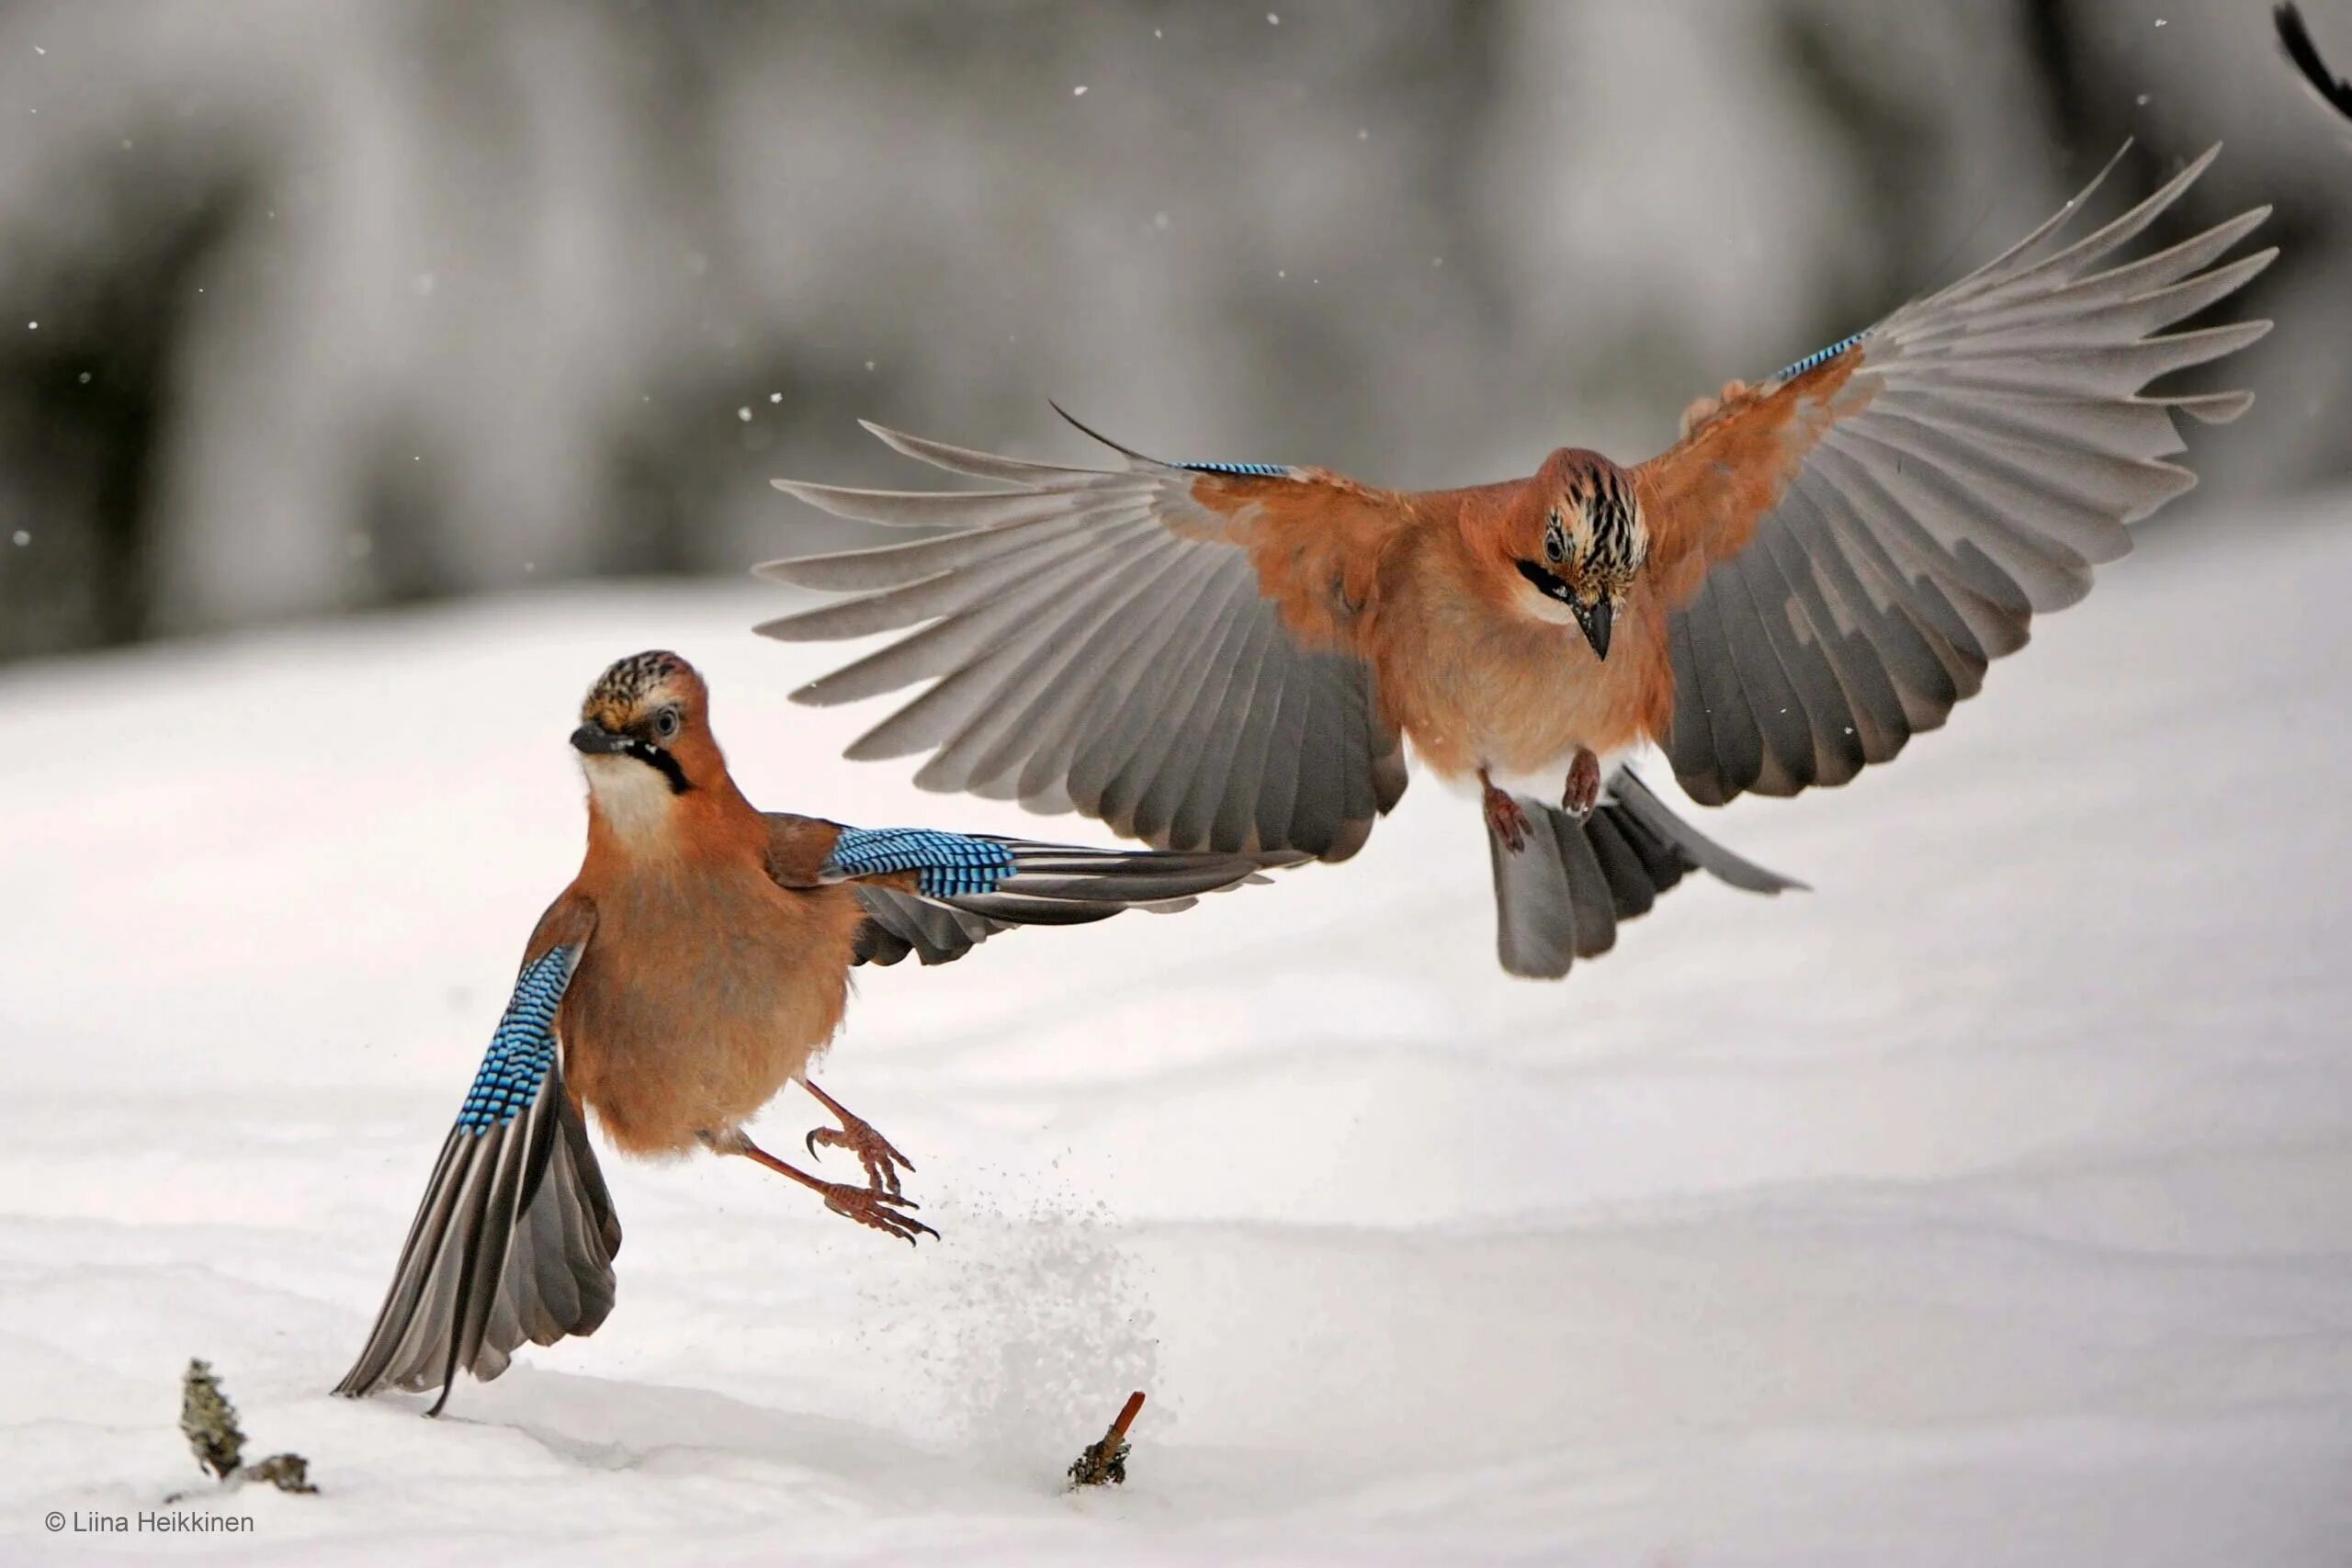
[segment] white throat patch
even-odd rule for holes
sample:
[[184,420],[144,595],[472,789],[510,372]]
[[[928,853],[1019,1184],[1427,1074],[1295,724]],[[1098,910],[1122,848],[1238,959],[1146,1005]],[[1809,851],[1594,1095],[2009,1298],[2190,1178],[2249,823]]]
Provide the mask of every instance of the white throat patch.
[[583,772],[597,810],[615,833],[626,843],[647,848],[658,847],[667,840],[672,823],[672,810],[675,798],[667,779],[656,769],[637,759],[622,755],[594,755],[582,758]]
[[1579,624],[1572,606],[1544,592],[1522,577],[1518,577],[1513,588],[1517,608],[1531,618],[1555,626],[1577,627]]

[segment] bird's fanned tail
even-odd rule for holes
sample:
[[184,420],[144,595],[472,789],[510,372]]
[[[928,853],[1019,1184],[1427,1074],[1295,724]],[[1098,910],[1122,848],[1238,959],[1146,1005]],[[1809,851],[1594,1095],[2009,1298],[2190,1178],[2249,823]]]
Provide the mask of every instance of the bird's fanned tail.
[[559,944],[527,964],[457,1123],[445,1142],[368,1341],[334,1392],[356,1398],[388,1386],[416,1392],[443,1387],[436,1415],[460,1369],[486,1381],[504,1371],[512,1351],[526,1340],[544,1345],[596,1329],[615,1303],[613,1268],[622,1234],[581,1116],[562,1080],[554,1021],[581,949]]
[[1525,796],[1515,797],[1529,823],[1522,847],[1513,851],[1489,824],[1489,843],[1497,904],[1498,956],[1506,972],[1527,978],[1559,978],[1580,958],[1593,958],[1613,947],[1618,923],[1648,912],[1657,897],[1694,870],[1703,870],[1736,887],[1770,896],[1804,886],[1744,859],[1681,821],[1628,769],[1620,767],[1609,779],[1602,802],[1584,819]]

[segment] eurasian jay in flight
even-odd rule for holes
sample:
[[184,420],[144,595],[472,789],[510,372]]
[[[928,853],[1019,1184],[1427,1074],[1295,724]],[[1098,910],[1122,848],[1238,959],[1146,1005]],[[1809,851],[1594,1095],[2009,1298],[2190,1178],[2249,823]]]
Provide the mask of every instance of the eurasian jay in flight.
[[[1089,923],[1132,908],[1171,909],[1302,856],[1279,852],[1099,851],[921,829],[865,829],[752,807],[732,781],[710,728],[704,681],[676,654],[648,651],[612,665],[590,692],[572,738],[588,782],[588,843],[580,874],[547,910],[528,942],[512,998],[436,1163],[368,1344],[335,1392],[443,1389],[437,1414],[458,1371],[493,1379],[519,1344],[591,1334],[612,1308],[620,1228],[585,1128],[590,1111],[620,1153],[649,1157],[706,1149],[747,1157],[811,1190],[835,1213],[898,1238],[938,1234],[911,1216],[897,1174],[913,1167],[886,1138],[808,1078],[842,1021],[854,964],[948,963],[1008,926]],[[756,1146],[742,1125],[796,1079],[838,1121],[806,1141],[854,1153],[867,1174],[865,1185],[820,1180]]]
[[[2250,406],[2247,392],[2143,393],[2152,379],[2231,354],[2263,335],[2266,321],[2165,331],[2234,292],[2276,254],[2221,259],[2267,214],[2257,209],[2136,260],[2124,254],[2211,164],[2210,151],[2124,214],[2076,239],[2068,232],[2106,175],[2022,242],[1959,282],[1752,386],[1736,381],[1688,410],[1677,445],[1630,468],[1589,449],[1555,450],[1530,478],[1454,491],[1393,491],[1307,466],[1160,462],[1115,446],[1125,466],[1110,472],[1001,457],[867,426],[904,455],[995,484],[976,492],[886,492],[775,480],[786,492],[843,518],[950,530],[912,542],[772,562],[768,577],[854,595],[761,626],[781,640],[838,639],[920,628],[793,694],[805,704],[841,704],[934,681],[850,748],[853,759],[931,752],[918,784],[1086,814],[1158,847],[1351,856],[1405,789],[1404,741],[1439,775],[1481,782],[1506,970],[1551,977],[1613,944],[1616,927],[1694,868],[1758,893],[1796,886],[1720,848],[1678,819],[1621,761],[1643,744],[1661,746],[1685,792],[1703,806],[1842,784],[1943,721],[1996,659],[2024,646],[2032,615],[2071,605],[2132,542],[2126,526],[2191,486],[2174,416],[2224,423]],[[1532,776],[1554,781],[1539,801],[1496,783]]]

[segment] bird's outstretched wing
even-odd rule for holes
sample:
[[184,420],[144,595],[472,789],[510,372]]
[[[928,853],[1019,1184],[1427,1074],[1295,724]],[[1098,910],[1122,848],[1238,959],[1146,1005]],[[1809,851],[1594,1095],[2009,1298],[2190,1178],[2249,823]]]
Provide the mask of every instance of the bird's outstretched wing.
[[2193,474],[2163,459],[2183,449],[2173,415],[2224,423],[2251,404],[2248,392],[2143,396],[2153,378],[2221,357],[2261,337],[2267,321],[2164,331],[2238,289],[2276,254],[2219,260],[2268,212],[2259,208],[2136,261],[2118,256],[2178,198],[2215,155],[2210,151],[2128,212],[2070,244],[2061,240],[2099,180],[2009,252],[1957,283],[1753,389],[1735,389],[1674,447],[1637,469],[1637,493],[1651,532],[1650,604],[1668,616],[1677,703],[1666,748],[1683,788],[1700,802],[1716,805],[1746,791],[1779,795],[1848,781],[1866,763],[1884,761],[1979,688],[1988,662],[2024,645],[2031,615],[2070,605],[2089,591],[2093,568],[2128,551],[2127,525],[2193,485]]
[[766,623],[759,631],[783,640],[827,640],[922,628],[793,694],[804,704],[842,704],[937,679],[849,749],[857,760],[933,752],[915,778],[922,787],[1020,800],[1035,811],[1079,811],[1166,850],[1296,851],[1331,861],[1353,854],[1406,785],[1400,742],[1383,719],[1353,630],[1372,600],[1384,540],[1411,519],[1399,499],[1319,470],[1261,465],[1168,465],[1117,447],[1125,466],[1111,471],[1049,466],[948,446],[867,425],[898,452],[1002,487],[963,492],[879,492],[776,480],[778,489],[836,515],[874,523],[952,529],[911,543],[775,561],[758,569],[777,581],[858,596]]
[[2352,122],[2352,80],[2336,76],[2324,62],[2295,4],[2280,4],[2274,8],[2274,21],[2283,51],[2319,101]]
[[413,1392],[442,1387],[438,1414],[460,1369],[486,1381],[503,1372],[514,1349],[526,1339],[542,1345],[594,1332],[615,1303],[613,1267],[622,1235],[581,1115],[563,1083],[559,1019],[565,993],[586,951],[594,918],[584,906],[559,903],[541,926],[485,1057],[437,1161],[367,1346],[334,1392],[356,1398],[388,1385]]
[[852,882],[867,918],[857,937],[856,961],[888,965],[913,953],[926,964],[952,962],[996,932],[1016,926],[1088,924],[1136,908],[1162,913],[1189,907],[1199,894],[1220,891],[1255,879],[1263,869],[1302,859],[1303,855],[1091,849],[924,829],[864,829],[783,813],[769,813],[772,874],[786,886]]

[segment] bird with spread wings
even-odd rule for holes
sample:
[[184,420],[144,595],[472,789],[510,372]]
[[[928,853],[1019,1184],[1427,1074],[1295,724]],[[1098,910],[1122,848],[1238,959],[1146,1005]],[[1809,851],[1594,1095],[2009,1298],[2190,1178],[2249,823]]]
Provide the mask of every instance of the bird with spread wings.
[[[1895,754],[1980,689],[1990,662],[2024,646],[2032,616],[2073,604],[2132,543],[2128,526],[2190,487],[2177,417],[2225,423],[2251,404],[2245,391],[2147,392],[2151,382],[2241,350],[2269,328],[2258,320],[2175,330],[2244,286],[2276,253],[2223,258],[2267,213],[2256,209],[2157,250],[2135,245],[2212,162],[2209,151],[2120,215],[2075,238],[2099,179],[2020,243],[1959,281],[1754,385],[1736,382],[1690,406],[1675,446],[1630,468],[1584,448],[1554,451],[1530,478],[1439,492],[1384,490],[1311,466],[1159,461],[1116,446],[1116,468],[1069,468],[989,455],[868,426],[894,449],[990,488],[899,493],[776,480],[786,493],[846,519],[941,530],[910,542],[774,561],[765,576],[848,596],[769,622],[763,633],[794,642],[907,634],[795,693],[805,704],[841,704],[931,682],[851,747],[857,759],[929,753],[917,783],[1087,815],[1159,848],[1300,852],[1334,862],[1353,854],[1406,787],[1405,743],[1439,775],[1481,781],[1506,970],[1549,977],[1612,945],[1617,927],[1693,869],[1761,893],[1795,885],[1718,846],[1675,816],[1623,761],[1636,748],[1660,746],[1684,792],[1702,806],[1838,784]],[[1541,800],[1506,787],[1531,775],[1559,781]]]
[[[615,662],[590,690],[571,739],[588,786],[587,840],[581,870],[533,930],[510,1001],[435,1161],[370,1334],[336,1391],[347,1396],[441,1388],[437,1415],[462,1370],[485,1382],[501,1375],[520,1346],[594,1334],[615,1305],[621,1226],[587,1130],[591,1113],[616,1151],[645,1159],[707,1152],[743,1157],[815,1192],[831,1213],[908,1243],[939,1233],[914,1216],[899,1173],[915,1168],[887,1137],[818,1086],[810,1073],[844,1019],[853,965],[954,962],[996,933],[1016,927],[1091,924],[1133,908],[1169,912],[1298,856],[1097,850],[919,828],[866,829],[754,807],[733,781],[710,724],[707,685],[682,657],[656,649]],[[810,1130],[803,1144],[854,1154],[865,1183],[826,1181],[753,1144],[745,1125],[794,1081],[840,1122]]]

